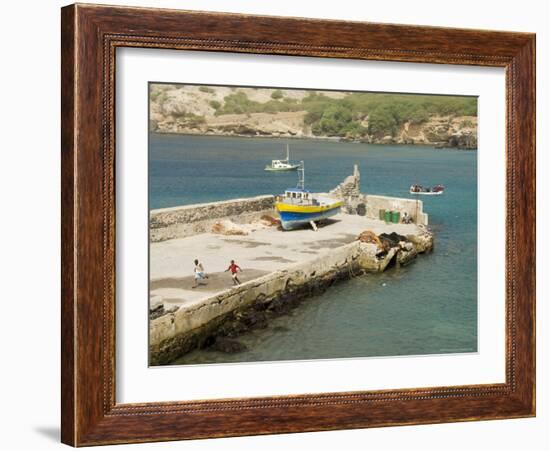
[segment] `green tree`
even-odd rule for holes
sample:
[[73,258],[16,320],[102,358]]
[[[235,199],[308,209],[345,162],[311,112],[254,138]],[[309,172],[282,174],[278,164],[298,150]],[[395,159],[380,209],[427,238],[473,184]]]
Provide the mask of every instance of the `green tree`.
[[209,102],[209,105],[216,110],[217,110],[221,107],[221,103],[220,102],[216,100],[213,100]]

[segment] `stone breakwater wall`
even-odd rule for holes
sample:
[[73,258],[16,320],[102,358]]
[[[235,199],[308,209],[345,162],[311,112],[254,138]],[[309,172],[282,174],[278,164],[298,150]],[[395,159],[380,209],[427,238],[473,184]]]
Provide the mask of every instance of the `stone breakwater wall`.
[[224,291],[193,305],[181,307],[176,311],[152,320],[150,324],[150,365],[169,364],[179,357],[194,349],[211,345],[222,337],[234,337],[253,327],[266,327],[270,317],[286,313],[298,303],[312,295],[320,293],[339,280],[347,279],[366,272],[382,272],[392,263],[405,265],[420,252],[425,252],[431,249],[433,243],[431,234],[425,232],[406,238],[410,241],[405,248],[393,247],[383,257],[377,256],[379,249],[375,244],[356,241],[318,255],[315,259],[293,265]]
[[[176,238],[181,238],[211,232],[213,225],[223,219],[227,219],[236,224],[249,224],[260,219],[265,215],[277,217],[274,207],[276,197],[272,195],[263,195],[249,198],[245,198],[160,209],[150,210],[150,242],[159,242]],[[353,174],[349,176],[340,184],[332,190],[328,194],[344,201],[343,213],[358,214],[373,219],[379,219],[379,210],[398,210],[401,214],[401,218],[406,211],[412,218],[415,224],[428,226],[428,215],[423,212],[423,205],[422,200],[363,194],[360,191],[360,174],[358,166],[354,165]]]
[[150,210],[150,242],[157,242],[210,232],[214,224],[221,219],[229,219],[236,224],[245,224],[260,219],[263,214],[275,215],[274,208],[275,197],[271,194],[249,198],[235,199],[225,201],[188,205],[178,207]]
[[428,226],[428,214],[423,212],[423,203],[421,200],[374,195],[363,195],[364,201],[366,208],[366,217],[374,219],[379,219],[379,210],[395,210],[401,212],[401,218],[406,211],[412,218],[414,223],[425,226]]
[[428,215],[423,212],[423,201],[416,199],[398,198],[385,196],[364,194],[360,192],[360,173],[358,165],[354,165],[353,174],[349,176],[335,188],[329,192],[329,195],[334,196],[342,200],[344,203],[343,211],[349,214],[357,214],[362,216],[366,216],[371,219],[379,219],[379,210],[398,210],[401,214],[401,218],[406,211],[412,218],[415,224],[428,226]]

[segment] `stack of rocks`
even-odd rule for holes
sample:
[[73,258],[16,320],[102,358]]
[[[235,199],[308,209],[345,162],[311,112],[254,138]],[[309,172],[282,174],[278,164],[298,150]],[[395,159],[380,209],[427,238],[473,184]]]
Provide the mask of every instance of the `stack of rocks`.
[[354,169],[353,174],[349,176],[341,183],[329,192],[331,196],[336,197],[344,201],[343,211],[349,214],[355,214],[366,215],[366,210],[363,196],[360,191],[360,174],[358,165],[354,165]]

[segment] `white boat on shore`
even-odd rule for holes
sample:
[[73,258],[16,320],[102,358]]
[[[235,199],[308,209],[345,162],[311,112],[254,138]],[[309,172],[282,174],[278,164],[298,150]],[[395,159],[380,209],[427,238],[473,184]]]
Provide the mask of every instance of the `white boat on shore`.
[[276,160],[272,160],[271,164],[266,166],[264,170],[267,171],[288,171],[297,170],[300,166],[300,164],[291,164],[289,157],[289,146],[287,143],[286,150],[286,159]]
[[421,185],[415,184],[410,186],[409,193],[415,195],[442,195],[445,189],[444,185],[439,184],[432,187],[424,187]]

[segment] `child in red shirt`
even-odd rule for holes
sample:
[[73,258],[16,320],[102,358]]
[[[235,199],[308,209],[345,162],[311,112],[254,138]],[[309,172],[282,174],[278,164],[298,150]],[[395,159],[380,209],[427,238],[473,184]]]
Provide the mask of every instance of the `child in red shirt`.
[[231,271],[234,285],[238,285],[241,283],[237,276],[237,272],[240,271],[242,272],[242,269],[236,264],[234,260],[231,260],[229,267],[224,272]]

